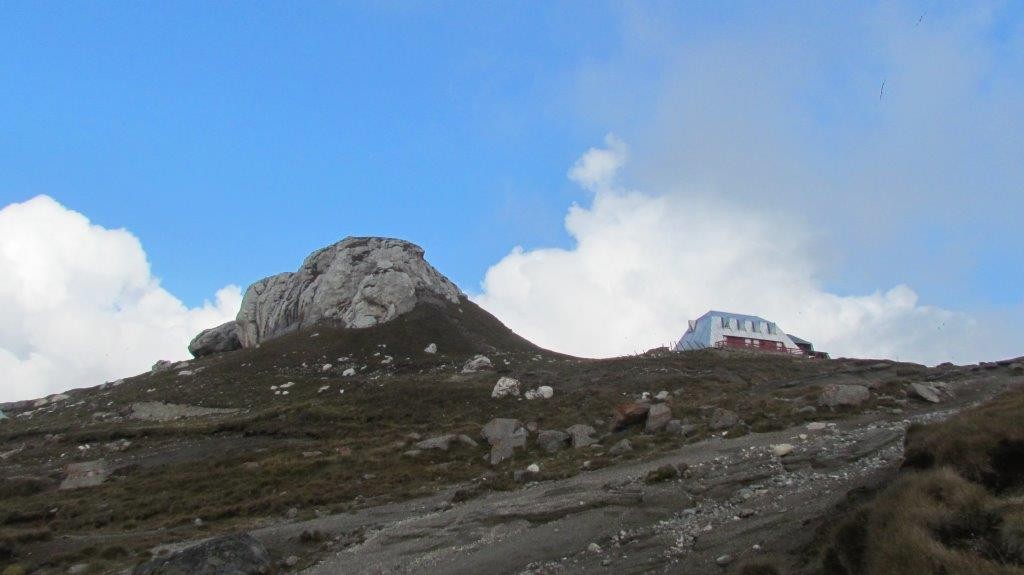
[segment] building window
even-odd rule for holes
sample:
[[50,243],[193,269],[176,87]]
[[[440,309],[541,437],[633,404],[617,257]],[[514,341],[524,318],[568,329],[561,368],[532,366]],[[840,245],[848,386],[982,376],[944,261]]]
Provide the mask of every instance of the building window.
[[722,328],[726,328],[727,330],[730,326],[729,325],[729,319],[722,316],[721,320],[721,324]]

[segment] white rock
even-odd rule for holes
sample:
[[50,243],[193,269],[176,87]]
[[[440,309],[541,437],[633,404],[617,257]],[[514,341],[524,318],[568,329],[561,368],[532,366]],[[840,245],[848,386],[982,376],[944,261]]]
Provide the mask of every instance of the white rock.
[[526,469],[526,471],[532,474],[535,474],[540,472],[540,468],[538,464],[534,463],[529,465]]
[[323,386],[318,389],[318,394],[329,390],[330,388],[329,384],[325,386]]
[[827,428],[827,424],[823,422],[811,422],[806,425],[806,429],[809,431],[822,431]]
[[593,553],[599,553],[603,550],[602,549],[600,545],[596,543],[590,543],[588,546],[588,552]]
[[778,444],[776,445],[772,445],[771,447],[773,455],[780,458],[791,454],[794,450],[794,446],[790,444]]
[[539,396],[544,399],[550,399],[553,397],[554,391],[552,387],[548,386],[539,386],[536,391]]
[[661,391],[655,395],[655,399],[660,401],[664,401],[668,399],[669,397],[669,392],[664,390]]
[[326,372],[330,371],[333,367],[333,365],[331,364],[324,364],[321,369],[322,372]]
[[510,396],[518,397],[520,394],[520,383],[518,380],[508,377],[503,376],[496,383],[492,391],[492,398],[502,398]]
[[436,354],[438,349],[436,343],[430,343],[423,351],[428,354]]
[[481,355],[477,355],[465,363],[462,369],[462,373],[473,373],[481,371],[494,369],[491,361],[488,357]]
[[295,385],[295,383],[293,382],[288,382],[279,386],[279,389],[283,389],[281,390],[287,389]]
[[253,347],[263,341],[328,320],[350,328],[370,327],[390,321],[414,308],[424,295],[440,296],[444,300],[457,304],[463,295],[457,287],[424,260],[422,248],[402,240],[386,238],[365,238],[351,237],[310,254],[297,272],[274,275],[252,284],[245,293],[237,319],[239,340],[243,347]]
[[190,370],[182,370],[177,373],[177,376],[181,377],[185,377],[192,376],[194,372]]
[[342,374],[345,377],[354,376],[356,372],[355,368],[351,367],[345,369]]

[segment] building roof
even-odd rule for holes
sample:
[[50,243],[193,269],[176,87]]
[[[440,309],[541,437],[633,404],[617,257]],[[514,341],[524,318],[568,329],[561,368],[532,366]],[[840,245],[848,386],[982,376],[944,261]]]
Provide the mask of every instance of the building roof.
[[774,323],[758,316],[711,310],[696,320],[691,321],[688,329],[673,348],[678,351],[714,347],[729,337],[773,341],[778,342],[788,349],[794,349],[798,346]]
[[808,341],[803,339],[790,333],[787,333],[787,334],[791,340],[795,343],[800,344],[813,345]]
[[728,319],[735,319],[742,321],[763,322],[774,323],[758,316],[711,310],[706,313],[697,320],[698,321],[707,317],[724,317]]

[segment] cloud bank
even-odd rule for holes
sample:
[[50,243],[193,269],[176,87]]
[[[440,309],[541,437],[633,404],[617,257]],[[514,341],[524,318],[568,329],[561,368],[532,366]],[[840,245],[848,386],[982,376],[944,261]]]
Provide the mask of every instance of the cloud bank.
[[233,318],[241,303],[240,288],[232,285],[218,290],[213,301],[191,309],[159,285],[159,280],[153,277],[144,251],[138,239],[125,229],[110,230],[90,223],[86,217],[43,195],[24,202],[9,205],[0,210],[0,375],[0,401],[31,398],[76,387],[91,386],[146,370],[158,359],[183,359],[188,357],[187,344],[197,332]]
[[921,304],[911,286],[895,285],[864,295],[839,295],[823,288],[817,276],[824,259],[816,252],[813,231],[799,221],[705,196],[651,195],[629,190],[615,182],[617,171],[626,163],[627,149],[619,139],[609,135],[605,147],[588,150],[569,172],[569,178],[595,194],[589,207],[573,205],[565,219],[566,229],[575,241],[573,249],[516,249],[487,271],[477,303],[503,320],[509,327],[542,346],[582,356],[603,357],[637,352],[678,340],[690,320],[713,308],[764,316],[837,356],[892,358],[932,363],[975,360],[984,351],[998,353],[994,337],[979,329],[979,321],[968,315]]

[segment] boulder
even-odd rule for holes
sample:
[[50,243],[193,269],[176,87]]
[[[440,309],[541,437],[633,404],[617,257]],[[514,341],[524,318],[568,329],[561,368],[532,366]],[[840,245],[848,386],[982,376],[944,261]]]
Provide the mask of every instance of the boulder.
[[509,377],[503,376],[497,382],[492,390],[491,398],[499,398],[497,399],[513,396],[518,397],[520,394],[520,382],[517,380]]
[[365,328],[385,323],[410,311],[422,301],[459,303],[462,293],[456,286],[425,261],[423,249],[405,240],[373,237],[349,237],[331,246],[317,250],[307,257],[298,271],[270,276],[251,285],[246,291],[237,317],[238,337],[243,347],[252,347],[281,335],[327,321],[349,328]]
[[169,370],[173,367],[174,363],[167,360],[159,360],[155,362],[151,368],[151,373],[154,374],[162,372]]
[[819,396],[819,405],[832,408],[843,406],[851,407],[861,405],[871,397],[871,392],[867,387],[860,385],[829,384],[823,387],[821,394]]
[[537,436],[537,444],[548,453],[553,453],[559,451],[568,447],[571,441],[570,435],[561,431],[555,430],[541,430]]
[[566,429],[566,432],[570,435],[573,448],[583,448],[600,442],[592,436],[597,432],[594,428],[588,425],[580,424],[576,424]]
[[489,358],[483,355],[476,355],[465,363],[461,371],[463,373],[476,373],[476,372],[493,370],[493,365]]
[[527,430],[523,427],[521,422],[515,419],[495,418],[483,427],[481,435],[491,447],[491,452],[489,458],[491,465],[496,465],[511,457],[517,448],[525,448],[528,434]]
[[247,533],[212,539],[139,565],[132,570],[132,575],[266,575],[272,572],[272,563],[266,548],[257,540]]
[[933,403],[940,403],[942,400],[937,390],[932,386],[921,383],[912,383],[910,386],[910,390],[912,394],[920,399]]
[[645,426],[646,433],[654,433],[664,430],[672,418],[672,413],[670,408],[665,404],[656,404],[651,406],[647,414]]
[[650,404],[645,402],[635,402],[617,406],[614,411],[612,425],[612,431],[618,431],[633,425],[639,425],[646,421],[647,414],[650,408]]
[[0,421],[7,419],[7,417],[1,409],[0,412]]
[[708,425],[711,430],[716,431],[731,429],[740,423],[740,418],[735,412],[720,408],[715,408],[711,413]]
[[202,331],[191,341],[188,347],[189,352],[196,358],[218,353],[233,351],[242,348],[238,335],[238,323],[233,320],[219,326]]
[[438,350],[437,344],[435,343],[430,343],[423,351],[428,354],[436,354]]

